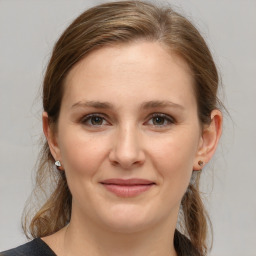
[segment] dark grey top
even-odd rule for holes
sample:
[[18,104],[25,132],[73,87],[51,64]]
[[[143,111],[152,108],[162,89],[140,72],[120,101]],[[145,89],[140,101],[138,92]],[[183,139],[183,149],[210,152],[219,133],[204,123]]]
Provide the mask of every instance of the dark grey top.
[[56,256],[56,255],[51,249],[42,239],[38,238],[35,239],[27,243],[17,247],[0,253],[0,256]]

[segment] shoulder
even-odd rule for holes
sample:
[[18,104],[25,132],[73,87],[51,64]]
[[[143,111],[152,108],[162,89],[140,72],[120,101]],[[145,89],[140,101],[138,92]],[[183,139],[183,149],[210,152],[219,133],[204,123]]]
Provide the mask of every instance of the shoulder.
[[56,255],[51,249],[48,245],[39,238],[37,238],[27,243],[12,249],[2,252],[0,252],[0,256],[56,256]]

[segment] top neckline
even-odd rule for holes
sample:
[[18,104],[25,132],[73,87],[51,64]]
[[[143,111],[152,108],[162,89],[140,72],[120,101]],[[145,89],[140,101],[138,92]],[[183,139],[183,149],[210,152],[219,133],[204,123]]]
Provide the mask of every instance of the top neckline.
[[35,242],[42,253],[47,253],[47,256],[57,256],[47,243],[46,243],[40,238],[35,238],[34,241]]

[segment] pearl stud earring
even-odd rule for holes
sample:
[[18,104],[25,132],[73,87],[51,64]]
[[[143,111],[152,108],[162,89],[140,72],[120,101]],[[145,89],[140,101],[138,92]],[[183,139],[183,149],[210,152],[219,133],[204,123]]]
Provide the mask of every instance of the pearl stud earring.
[[59,160],[58,160],[54,162],[56,163],[54,164],[58,167],[56,168],[61,167],[61,164]]

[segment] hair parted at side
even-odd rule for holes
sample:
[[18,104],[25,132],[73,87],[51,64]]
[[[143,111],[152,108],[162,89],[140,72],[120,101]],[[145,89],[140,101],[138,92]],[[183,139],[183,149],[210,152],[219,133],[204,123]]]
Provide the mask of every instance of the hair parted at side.
[[[108,45],[132,43],[137,40],[145,40],[159,42],[171,52],[177,54],[185,60],[191,69],[194,80],[194,89],[198,106],[198,116],[201,124],[208,124],[211,120],[210,115],[212,110],[218,108],[219,101],[217,97],[218,81],[218,73],[211,54],[204,40],[192,23],[169,7],[158,6],[144,1],[119,1],[101,4],[82,13],[63,33],[55,45],[45,75],[43,85],[43,109],[48,113],[50,124],[53,130],[56,129],[64,90],[64,82],[67,75],[74,65],[95,49]],[[72,196],[69,190],[64,172],[57,171],[54,165],[54,160],[50,152],[47,142],[45,140],[38,162],[37,178],[33,197],[39,195],[40,201],[42,192],[46,195],[46,199],[37,211],[24,211],[23,226],[25,234],[29,237],[41,237],[49,235],[64,227],[70,221]],[[188,237],[194,247],[201,254],[190,254],[193,255],[205,255],[207,251],[207,245],[206,240],[209,226],[207,222],[208,217],[201,199],[199,191],[199,171],[194,182],[190,184],[182,200],[180,212],[183,217],[181,225],[184,229],[179,231]],[[175,234],[177,243],[186,250],[187,243],[177,230]],[[51,188],[50,194],[48,197],[49,179]],[[31,212],[34,216],[30,220]]]

